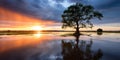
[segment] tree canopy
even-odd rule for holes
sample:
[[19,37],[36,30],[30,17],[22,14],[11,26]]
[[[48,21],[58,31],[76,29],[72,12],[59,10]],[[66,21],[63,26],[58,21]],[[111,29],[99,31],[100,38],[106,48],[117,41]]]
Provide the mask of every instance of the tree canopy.
[[86,27],[92,28],[93,26],[93,25],[90,20],[94,18],[98,18],[100,21],[103,16],[100,12],[95,10],[93,6],[89,5],[84,5],[80,3],[76,3],[76,4],[70,6],[65,10],[64,11],[62,15],[62,24],[63,22],[62,28],[71,27],[71,28],[75,28],[77,32],[78,31],[79,33],[79,28],[88,28]]

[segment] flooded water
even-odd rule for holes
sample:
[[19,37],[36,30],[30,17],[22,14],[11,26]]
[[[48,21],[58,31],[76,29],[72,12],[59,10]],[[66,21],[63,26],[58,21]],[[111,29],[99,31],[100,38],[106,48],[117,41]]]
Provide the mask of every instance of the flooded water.
[[0,60],[120,60],[120,33],[107,33],[99,34],[99,35],[96,33],[84,33],[88,35],[82,35],[78,37],[69,34],[73,32],[58,32],[42,33],[40,32],[35,34],[19,35],[0,35]]

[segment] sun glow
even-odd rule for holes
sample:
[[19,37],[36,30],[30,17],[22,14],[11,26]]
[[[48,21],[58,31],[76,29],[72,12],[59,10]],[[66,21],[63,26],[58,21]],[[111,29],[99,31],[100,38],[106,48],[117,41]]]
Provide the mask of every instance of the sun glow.
[[34,26],[33,25],[32,30],[42,30],[42,27],[40,26]]

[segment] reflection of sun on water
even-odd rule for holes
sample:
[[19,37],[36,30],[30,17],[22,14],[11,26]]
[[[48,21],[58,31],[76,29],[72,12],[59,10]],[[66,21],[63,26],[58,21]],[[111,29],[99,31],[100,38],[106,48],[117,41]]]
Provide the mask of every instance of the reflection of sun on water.
[[40,38],[41,37],[41,33],[39,32],[35,33],[37,34],[33,34],[33,36]]

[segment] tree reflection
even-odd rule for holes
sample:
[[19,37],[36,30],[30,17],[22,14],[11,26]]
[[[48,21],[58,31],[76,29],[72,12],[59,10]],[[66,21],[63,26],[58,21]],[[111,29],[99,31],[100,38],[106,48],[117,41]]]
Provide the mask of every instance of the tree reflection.
[[102,35],[104,33],[102,32],[97,32],[97,35]]
[[79,40],[79,37],[81,36],[75,36],[76,40],[74,42],[72,41],[67,42],[63,40],[62,41],[62,52],[63,60],[100,60],[100,59],[103,55],[102,51],[103,50],[99,49],[95,52],[94,53],[91,49],[93,43],[92,39],[88,42],[81,40]]

